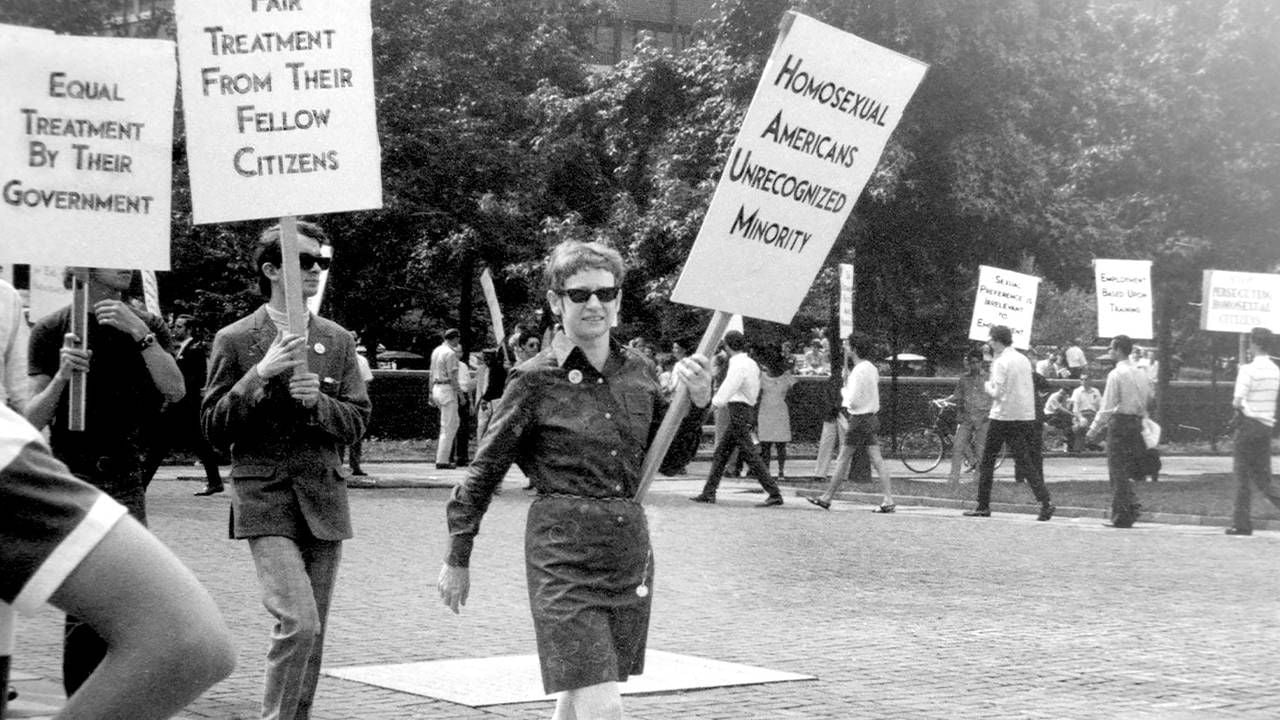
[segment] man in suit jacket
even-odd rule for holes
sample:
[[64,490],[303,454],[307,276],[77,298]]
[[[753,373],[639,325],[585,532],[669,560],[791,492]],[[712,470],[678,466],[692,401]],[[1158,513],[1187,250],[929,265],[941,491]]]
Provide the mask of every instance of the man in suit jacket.
[[[289,334],[278,225],[262,233],[254,260],[260,289],[269,301],[253,313],[221,330],[214,339],[209,378],[202,406],[203,429],[213,446],[231,453],[232,536],[248,541],[262,587],[264,604],[276,619],[267,660],[262,718],[289,720],[308,718],[318,678],[329,605],[344,539],[352,537],[341,446],[353,444],[363,436],[370,413],[369,399],[355,359],[355,343],[347,330],[324,318],[310,314],[305,336]],[[322,230],[312,223],[298,222],[298,245],[304,298],[318,292],[320,271],[330,264],[319,249],[328,240]]]

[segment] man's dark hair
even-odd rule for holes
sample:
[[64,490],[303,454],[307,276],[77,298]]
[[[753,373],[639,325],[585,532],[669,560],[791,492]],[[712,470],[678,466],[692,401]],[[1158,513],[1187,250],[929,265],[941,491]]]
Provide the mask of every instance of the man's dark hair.
[[[271,282],[262,271],[262,265],[266,263],[279,267],[282,262],[280,243],[281,226],[277,224],[268,228],[262,232],[258,239],[254,255],[254,269],[260,293],[265,299],[269,299],[271,294]],[[296,223],[298,235],[312,239],[322,245],[328,245],[330,241],[323,229],[315,223],[300,220]]]
[[176,316],[174,320],[175,325],[179,321],[183,321],[189,332],[194,333],[198,328],[199,324],[196,318],[190,314],[183,313]]
[[447,342],[461,338],[460,337],[460,331],[455,328],[449,328],[442,333],[443,340]]
[[1262,351],[1270,355],[1273,350],[1273,334],[1268,328],[1262,327],[1253,327],[1250,332],[1250,340]]
[[850,348],[858,355],[859,359],[869,360],[873,350],[873,344],[870,336],[860,332],[854,332],[848,337],[847,342]]
[[723,341],[725,346],[729,349],[735,352],[742,352],[746,350],[747,346],[746,338],[742,332],[735,330],[730,330],[724,336]]
[[1005,346],[1013,346],[1012,333],[1009,327],[1001,325],[995,325],[990,328],[989,334],[989,338],[994,341],[998,342]]
[[1133,341],[1129,336],[1122,334],[1113,337],[1112,344],[1115,348],[1117,350],[1124,354],[1126,357],[1131,354],[1133,347]]

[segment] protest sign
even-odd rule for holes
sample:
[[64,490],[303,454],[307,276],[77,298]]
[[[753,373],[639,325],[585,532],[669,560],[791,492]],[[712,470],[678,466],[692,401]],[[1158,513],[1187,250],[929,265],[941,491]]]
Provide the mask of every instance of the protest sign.
[[854,287],[854,265],[841,263],[839,267],[840,290],[839,309],[839,336],[842,340],[849,337],[852,333],[854,328],[853,315]]
[[1202,279],[1201,329],[1209,331],[1248,333],[1253,327],[1264,327],[1280,334],[1280,274],[1239,272],[1218,270],[1204,270]]
[[169,265],[172,134],[175,72],[172,41],[71,36],[0,30],[0,176],[0,231],[6,239],[0,246],[0,261],[40,264],[167,270]]
[[503,323],[503,317],[490,270],[485,267],[480,276],[480,282],[490,316],[491,327],[497,346],[500,351],[505,347],[505,331]]
[[1098,305],[1098,336],[1108,338],[1123,334],[1135,339],[1153,339],[1153,299],[1151,277],[1151,260],[1095,259],[1094,263],[1096,292]]
[[979,269],[979,280],[968,338],[982,343],[988,340],[990,326],[1003,325],[1011,329],[1014,348],[1029,349],[1039,282],[1042,278],[983,265]]
[[178,0],[175,5],[194,222],[198,224],[377,208],[381,207],[380,148],[376,131],[369,0],[320,1],[303,3],[299,0]]
[[671,297],[673,301],[789,324],[836,239],[928,66],[803,15],[791,14],[790,28],[784,27],[762,75],[688,259]]

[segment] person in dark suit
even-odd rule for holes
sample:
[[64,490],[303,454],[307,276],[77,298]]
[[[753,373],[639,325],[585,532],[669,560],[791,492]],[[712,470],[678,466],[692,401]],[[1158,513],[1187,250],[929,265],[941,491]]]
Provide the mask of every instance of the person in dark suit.
[[200,430],[200,403],[207,374],[208,353],[206,343],[199,338],[199,328],[196,320],[191,314],[181,314],[174,319],[171,332],[175,345],[173,355],[183,376],[186,393],[181,401],[169,407],[166,412],[171,422],[170,428],[175,437],[174,445],[192,450],[203,466],[206,477],[206,485],[194,494],[198,496],[207,496],[223,492],[224,484],[220,474],[217,454],[204,438]]
[[[289,333],[278,225],[261,234],[254,261],[260,289],[269,301],[250,315],[217,332],[213,345],[209,378],[201,411],[204,433],[214,447],[231,454],[232,537],[247,540],[262,588],[263,602],[276,619],[267,660],[262,718],[308,718],[318,680],[328,611],[341,553],[342,541],[352,536],[346,479],[339,449],[362,438],[370,415],[370,401],[356,361],[355,343],[349,332],[332,321],[309,314],[305,336]],[[319,250],[328,239],[318,225],[298,222],[298,245],[303,298],[318,292],[320,271],[330,263]]]

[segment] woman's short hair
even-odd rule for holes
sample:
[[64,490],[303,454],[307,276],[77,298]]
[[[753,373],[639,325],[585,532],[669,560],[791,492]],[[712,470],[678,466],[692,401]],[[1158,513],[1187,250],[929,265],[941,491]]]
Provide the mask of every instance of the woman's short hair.
[[[264,298],[269,299],[271,294],[271,282],[261,270],[263,264],[270,263],[278,268],[282,262],[280,246],[281,226],[277,224],[264,230],[259,236],[254,255],[254,270],[260,293]],[[308,221],[299,220],[296,224],[298,235],[312,239],[322,245],[330,244],[328,236],[320,226]]]
[[569,240],[560,243],[552,250],[545,267],[544,278],[548,290],[556,291],[564,288],[564,283],[572,276],[585,270],[604,270],[613,274],[615,285],[620,287],[624,283],[625,267],[621,256],[617,251],[600,241],[586,242]]

